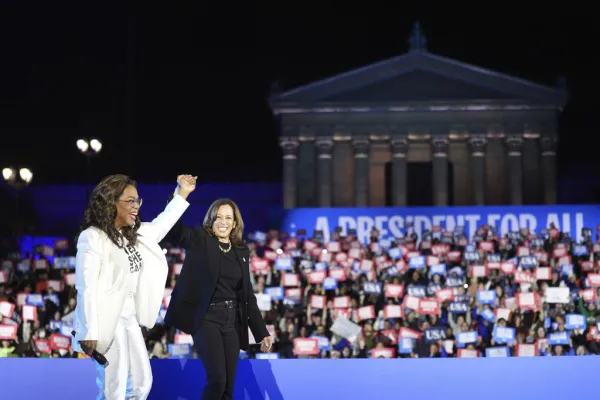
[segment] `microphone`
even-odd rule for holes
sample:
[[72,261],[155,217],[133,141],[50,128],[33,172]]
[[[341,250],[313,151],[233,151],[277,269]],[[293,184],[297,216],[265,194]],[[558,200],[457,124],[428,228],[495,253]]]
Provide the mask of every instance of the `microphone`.
[[[93,350],[91,356],[94,360],[95,360],[101,365],[105,367],[107,367],[109,365],[108,361],[104,355],[95,350]],[[73,331],[71,333],[75,338],[76,333],[77,332]]]

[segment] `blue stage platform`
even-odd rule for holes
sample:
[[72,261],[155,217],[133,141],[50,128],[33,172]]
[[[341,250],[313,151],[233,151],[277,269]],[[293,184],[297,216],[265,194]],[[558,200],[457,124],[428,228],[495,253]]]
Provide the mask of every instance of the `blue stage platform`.
[[[594,384],[585,380],[596,370],[599,358],[595,356],[566,357],[506,358],[452,359],[403,359],[307,360],[240,360],[235,399],[303,400],[384,398],[389,399],[449,399],[474,397],[489,400],[513,400],[594,398],[597,393]],[[96,391],[92,361],[73,359],[19,359],[5,358],[0,360],[0,399],[5,400],[82,400],[95,399]],[[149,400],[197,400],[205,376],[201,363],[196,360],[153,360],[154,384]]]

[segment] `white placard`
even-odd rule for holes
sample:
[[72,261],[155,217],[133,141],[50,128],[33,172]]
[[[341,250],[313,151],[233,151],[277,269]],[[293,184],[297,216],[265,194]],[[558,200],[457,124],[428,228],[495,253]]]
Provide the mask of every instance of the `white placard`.
[[257,304],[260,311],[270,311],[271,309],[272,302],[271,300],[271,296],[267,294],[262,294],[260,293],[255,295],[257,300]]
[[354,342],[358,336],[361,332],[361,327],[345,318],[341,317],[338,317],[331,328],[331,331],[342,337],[347,338],[350,342]]
[[545,303],[558,303],[565,304],[570,302],[569,287],[548,287],[545,292],[544,299]]

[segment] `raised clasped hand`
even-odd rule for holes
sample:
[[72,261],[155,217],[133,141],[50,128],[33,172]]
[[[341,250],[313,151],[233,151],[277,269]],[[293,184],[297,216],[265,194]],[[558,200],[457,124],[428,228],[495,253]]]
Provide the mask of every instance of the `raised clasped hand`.
[[196,187],[197,176],[187,175],[179,175],[177,178],[177,183],[180,189],[188,193],[190,193],[194,191]]

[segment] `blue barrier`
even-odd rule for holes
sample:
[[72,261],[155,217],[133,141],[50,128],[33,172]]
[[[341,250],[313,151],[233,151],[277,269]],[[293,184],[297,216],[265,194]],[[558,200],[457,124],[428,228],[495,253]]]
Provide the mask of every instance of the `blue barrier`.
[[326,243],[336,227],[341,227],[344,234],[350,229],[356,229],[359,240],[366,242],[373,226],[380,231],[380,237],[384,239],[404,234],[405,223],[412,222],[416,233],[421,237],[421,233],[435,225],[439,225],[450,231],[454,231],[457,226],[464,226],[465,232],[470,238],[479,226],[486,224],[495,226],[502,235],[511,231],[518,231],[522,226],[537,232],[548,227],[552,223],[563,232],[568,232],[574,238],[581,239],[581,228],[591,228],[594,232],[600,223],[600,207],[589,205],[560,206],[493,206],[471,207],[361,208],[311,208],[288,210],[281,225],[281,231],[294,232],[298,229],[306,229],[308,234],[312,234],[313,230],[322,230]]
[[[258,400],[333,399],[401,398],[412,399],[452,399],[471,395],[489,400],[522,399],[554,399],[593,398],[596,394],[595,386],[581,379],[596,368],[599,360],[596,356],[574,357],[559,357],[448,359],[406,359],[298,360],[240,360],[234,399]],[[73,359],[6,359],[0,359],[0,398],[7,400],[94,399],[96,391],[92,361]],[[194,400],[199,398],[204,379],[204,371],[199,360],[152,360],[154,383],[149,400]]]

